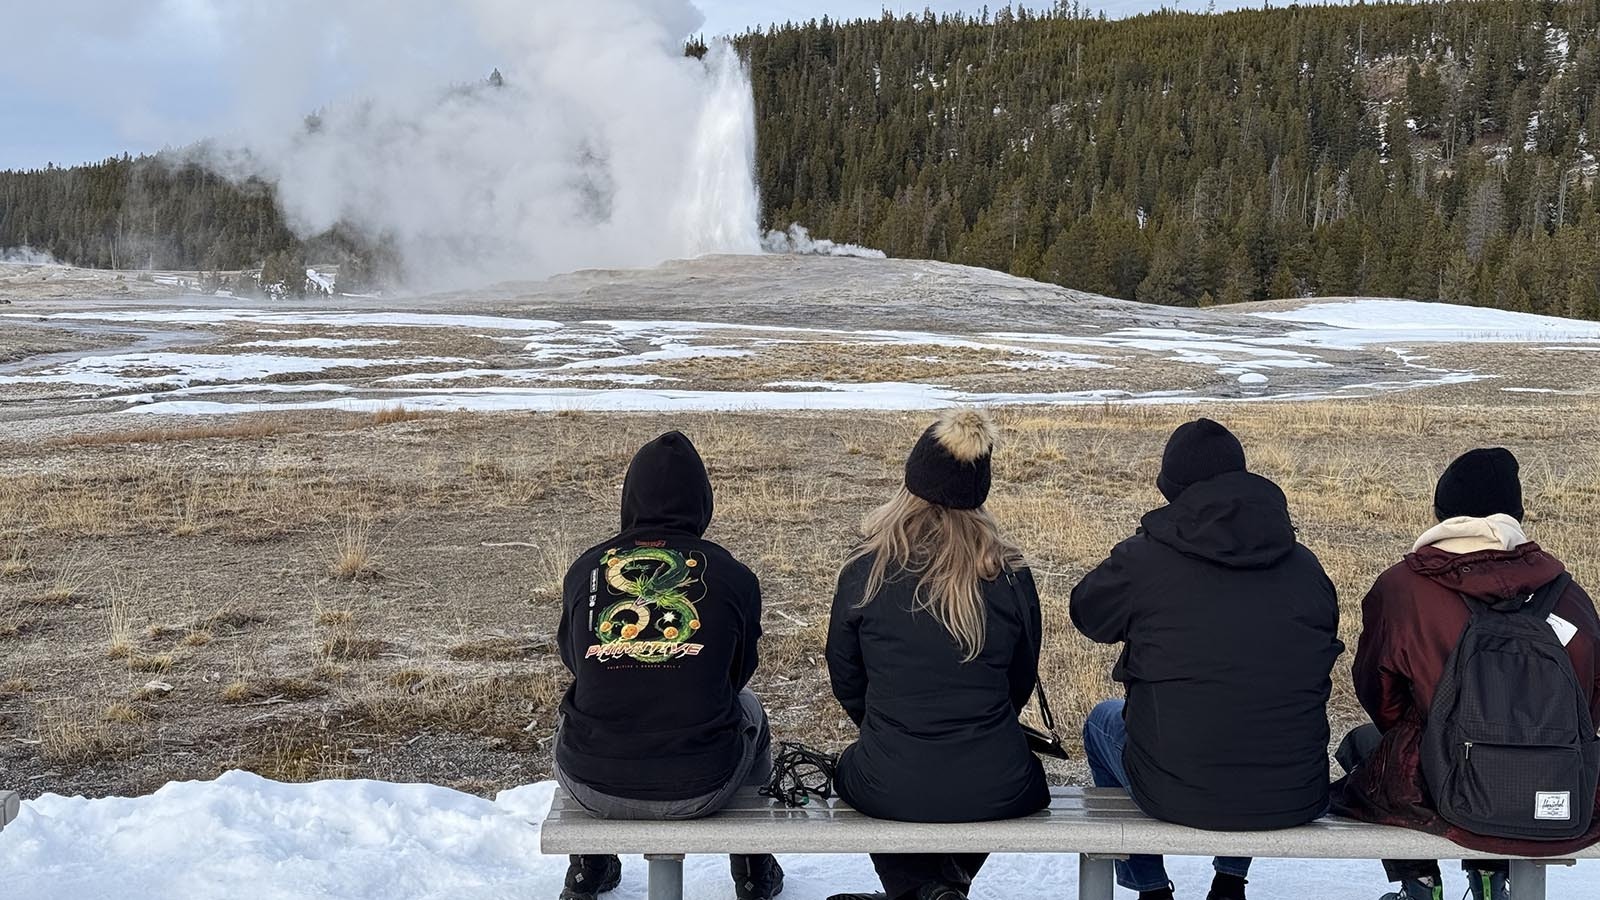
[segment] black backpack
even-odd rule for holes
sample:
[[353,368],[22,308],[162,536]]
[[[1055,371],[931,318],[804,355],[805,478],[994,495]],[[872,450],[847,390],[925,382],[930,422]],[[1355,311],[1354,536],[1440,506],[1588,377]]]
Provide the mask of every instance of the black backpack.
[[1478,835],[1523,840],[1569,840],[1586,834],[1591,824],[1600,769],[1600,746],[1585,695],[1563,644],[1547,620],[1572,579],[1565,573],[1521,603],[1511,601],[1490,605],[1462,595],[1473,615],[1445,666],[1422,738],[1422,770],[1437,811],[1447,822]]

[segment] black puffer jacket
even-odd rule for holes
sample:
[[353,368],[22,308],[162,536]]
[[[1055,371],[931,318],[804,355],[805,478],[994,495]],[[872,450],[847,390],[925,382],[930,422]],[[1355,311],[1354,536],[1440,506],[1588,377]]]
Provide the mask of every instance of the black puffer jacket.
[[826,657],[835,696],[860,728],[860,738],[841,757],[837,786],[843,799],[873,817],[914,822],[964,822],[1019,817],[1042,809],[1050,800],[1042,766],[1029,750],[1017,718],[1036,684],[1040,608],[1032,576],[1026,569],[982,585],[988,609],[986,646],[970,663],[947,630],[928,613],[915,611],[913,579],[889,580],[870,604],[859,605],[873,558],[868,557],[852,563],[841,573],[831,618]]
[[1289,828],[1317,819],[1327,805],[1330,671],[1343,646],[1337,637],[1339,614],[1335,589],[1312,552],[1297,543],[1282,490],[1265,478],[1238,471],[1192,485],[1171,504],[1145,515],[1141,532],[1120,545],[1072,591],[1071,616],[1078,629],[1096,642],[1125,644],[1113,676],[1127,687],[1126,721],[1130,735],[1124,758],[1135,800],[1150,814],[1175,823],[1218,831]]
[[564,773],[603,793],[631,799],[680,801],[709,794],[725,786],[743,757],[738,695],[757,668],[762,594],[756,577],[721,547],[701,537],[712,519],[712,491],[703,463],[688,438],[674,431],[645,446],[635,457],[624,484],[621,533],[584,553],[567,573],[558,639],[562,660],[575,677],[560,707],[563,720],[555,756]]

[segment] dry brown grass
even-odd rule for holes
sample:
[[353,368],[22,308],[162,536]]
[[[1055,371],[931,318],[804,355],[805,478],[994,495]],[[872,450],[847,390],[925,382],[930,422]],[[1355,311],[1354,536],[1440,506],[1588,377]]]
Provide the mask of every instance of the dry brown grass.
[[24,550],[20,545],[12,549],[9,555],[0,561],[0,578],[18,578],[28,574],[32,568],[27,558]]
[[287,422],[247,417],[216,423],[185,427],[160,427],[76,434],[48,441],[47,446],[81,448],[212,440],[259,440],[291,432],[296,428]]
[[322,635],[317,651],[321,661],[331,665],[354,660],[367,660],[374,659],[389,648],[388,642],[363,635],[360,630],[361,625],[354,610],[348,607],[335,608],[325,607],[319,595],[314,599],[312,620]]
[[401,403],[381,408],[372,414],[371,421],[374,426],[381,426],[425,418],[429,414],[418,411],[408,409]]
[[329,627],[346,627],[352,625],[354,620],[354,614],[352,610],[346,609],[328,609],[315,613],[315,623],[320,626]]
[[370,579],[378,576],[378,561],[372,535],[372,522],[366,518],[347,517],[343,529],[334,539],[334,558],[329,571],[333,577],[347,580]]
[[132,750],[134,741],[113,732],[103,717],[93,715],[77,700],[40,703],[37,718],[37,751],[42,758],[52,763],[83,764],[121,757]]
[[18,676],[0,681],[0,696],[18,696],[32,691],[32,684],[27,680]]
[[104,716],[107,721],[119,724],[130,725],[142,723],[149,720],[150,716],[146,711],[129,703],[118,702],[110,705],[106,708]]
[[277,701],[298,702],[325,696],[329,692],[327,687],[314,681],[293,677],[268,676],[234,681],[225,686],[220,695],[225,702],[236,703]]
[[52,578],[43,589],[33,600],[36,605],[53,606],[71,603],[86,599],[88,587],[94,576],[94,571],[88,562],[80,557],[69,557],[54,574]]
[[415,734],[428,731],[469,732],[529,746],[537,745],[538,738],[523,729],[531,721],[551,716],[562,695],[562,680],[550,672],[511,676],[488,676],[463,680],[425,670],[401,672],[393,690],[368,692],[347,710],[368,728],[400,734]]
[[[862,515],[898,487],[905,455],[929,414],[740,414],[670,416],[527,415],[426,417],[405,428],[352,430],[344,419],[288,429],[267,447],[249,438],[153,444],[134,454],[113,448],[27,449],[0,483],[0,559],[23,558],[31,568],[0,582],[0,654],[35,681],[35,697],[75,696],[79,731],[116,724],[113,737],[135,737],[150,725],[107,722],[107,684],[126,684],[129,661],[168,657],[173,673],[174,692],[132,693],[130,707],[159,714],[162,738],[201,745],[204,765],[246,764],[276,777],[322,777],[332,772],[448,781],[491,745],[528,750],[522,779],[548,773],[548,740],[564,679],[550,644],[558,614],[558,580],[578,550],[616,530],[617,488],[633,450],[667,427],[682,428],[696,440],[717,487],[717,516],[710,533],[763,578],[765,636],[756,681],[780,736],[838,748],[854,730],[829,698],[823,650],[834,578]],[[1380,570],[1398,559],[1426,522],[1433,480],[1452,456],[1476,444],[1510,445],[1524,461],[1531,535],[1566,560],[1580,581],[1600,582],[1600,548],[1589,539],[1600,525],[1600,404],[1447,406],[1400,402],[1005,410],[997,414],[1003,432],[991,508],[1029,554],[1044,597],[1044,677],[1069,743],[1091,705],[1121,690],[1108,678],[1116,651],[1079,638],[1066,616],[1071,587],[1160,500],[1152,482],[1170,429],[1199,413],[1220,419],[1241,434],[1253,467],[1283,484],[1303,540],[1321,557],[1343,598],[1342,637],[1354,648],[1360,598]],[[161,591],[140,591],[128,660],[104,660],[117,584],[100,587],[101,572],[139,571]],[[169,763],[151,751],[124,764],[114,740],[89,788],[136,788]],[[1348,653],[1335,674],[1334,731],[1362,720],[1348,685]],[[400,746],[425,733],[427,752],[387,754],[376,771],[359,749]],[[39,730],[42,711],[26,703],[21,727]],[[59,583],[70,599],[31,605]],[[171,623],[148,635],[144,622]],[[280,708],[312,717],[278,718]]]
[[348,740],[329,728],[325,721],[298,723],[288,728],[278,727],[268,728],[244,741],[245,750],[220,768],[235,768],[253,772],[269,779],[290,782],[348,778],[355,772],[355,763]]
[[551,644],[547,640],[528,638],[506,637],[492,637],[466,641],[449,648],[448,655],[451,659],[462,661],[507,661],[528,659],[551,652]]
[[115,589],[111,592],[108,605],[106,631],[107,635],[107,647],[106,654],[108,659],[127,659],[133,654],[136,645],[133,636],[127,591]]
[[178,660],[177,655],[170,653],[147,654],[140,652],[132,652],[126,656],[127,668],[132,672],[151,674],[162,674],[171,670]]
[[330,660],[345,661],[375,659],[391,647],[389,643],[378,639],[358,637],[347,633],[333,634],[325,639],[321,646],[321,653]]

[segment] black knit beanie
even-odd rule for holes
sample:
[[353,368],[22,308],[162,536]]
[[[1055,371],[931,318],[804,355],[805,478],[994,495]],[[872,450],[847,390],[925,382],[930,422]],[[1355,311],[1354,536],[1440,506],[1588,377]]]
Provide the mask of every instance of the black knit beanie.
[[1243,471],[1247,468],[1244,450],[1236,437],[1224,426],[1206,417],[1180,425],[1169,439],[1163,455],[1161,471],[1157,479],[1157,487],[1169,502],[1174,501],[1190,486],[1226,473]]
[[930,503],[952,509],[969,510],[979,508],[985,503],[991,488],[991,459],[996,437],[994,425],[983,412],[973,409],[957,409],[946,413],[924,432],[907,459],[905,469],[905,486],[914,495]]
[[1505,448],[1481,448],[1469,451],[1450,464],[1439,480],[1434,497],[1435,514],[1440,521],[1461,516],[1484,517],[1496,514],[1505,514],[1520,521],[1525,515],[1517,458]]

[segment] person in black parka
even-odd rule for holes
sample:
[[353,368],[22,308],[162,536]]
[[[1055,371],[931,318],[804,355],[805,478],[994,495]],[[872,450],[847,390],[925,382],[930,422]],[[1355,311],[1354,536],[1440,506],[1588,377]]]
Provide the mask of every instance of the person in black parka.
[[[1170,504],[1146,514],[1138,534],[1124,541],[1073,590],[1069,611],[1076,627],[1093,641],[1124,644],[1112,677],[1126,686],[1126,701],[1109,701],[1094,709],[1085,726],[1085,746],[1097,785],[1126,787],[1144,813],[1166,821],[1210,830],[1265,830],[1300,826],[1323,815],[1329,802],[1328,721],[1331,670],[1340,652],[1336,590],[1313,553],[1298,543],[1283,491],[1267,479],[1247,472],[1241,444],[1224,426],[1202,418],[1179,427],[1167,444],[1158,486]],[[1118,882],[1149,900],[1170,900],[1172,888],[1159,857],[1143,856],[1118,864]],[[1249,859],[1218,859],[1211,900],[1242,900]]]
[[[699,818],[722,810],[740,787],[765,784],[772,771],[769,724],[760,702],[747,686],[757,666],[762,593],[756,576],[722,547],[703,538],[714,512],[712,489],[703,461],[686,435],[672,431],[645,445],[631,462],[622,491],[621,533],[583,553],[567,572],[558,638],[561,659],[574,678],[561,704],[555,743],[555,778],[587,812],[602,818],[675,820]],[[562,900],[591,900],[617,886],[622,866],[615,855],[572,856]],[[731,867],[739,900],[769,900],[782,890],[783,872],[772,856],[732,856]]]
[[[1034,583],[1018,549],[1003,537],[983,506],[989,490],[994,428],[982,413],[966,409],[945,415],[923,435],[907,462],[905,486],[894,499],[868,517],[863,544],[842,569],[833,605],[826,652],[833,692],[861,733],[840,759],[836,783],[840,796],[860,811],[879,818],[918,822],[972,822],[1026,816],[1047,806],[1049,796],[1043,768],[1029,748],[1017,716],[1034,691],[1040,646],[1040,610]],[[953,900],[964,897],[985,856],[872,854],[886,894],[837,894],[834,899]]]

